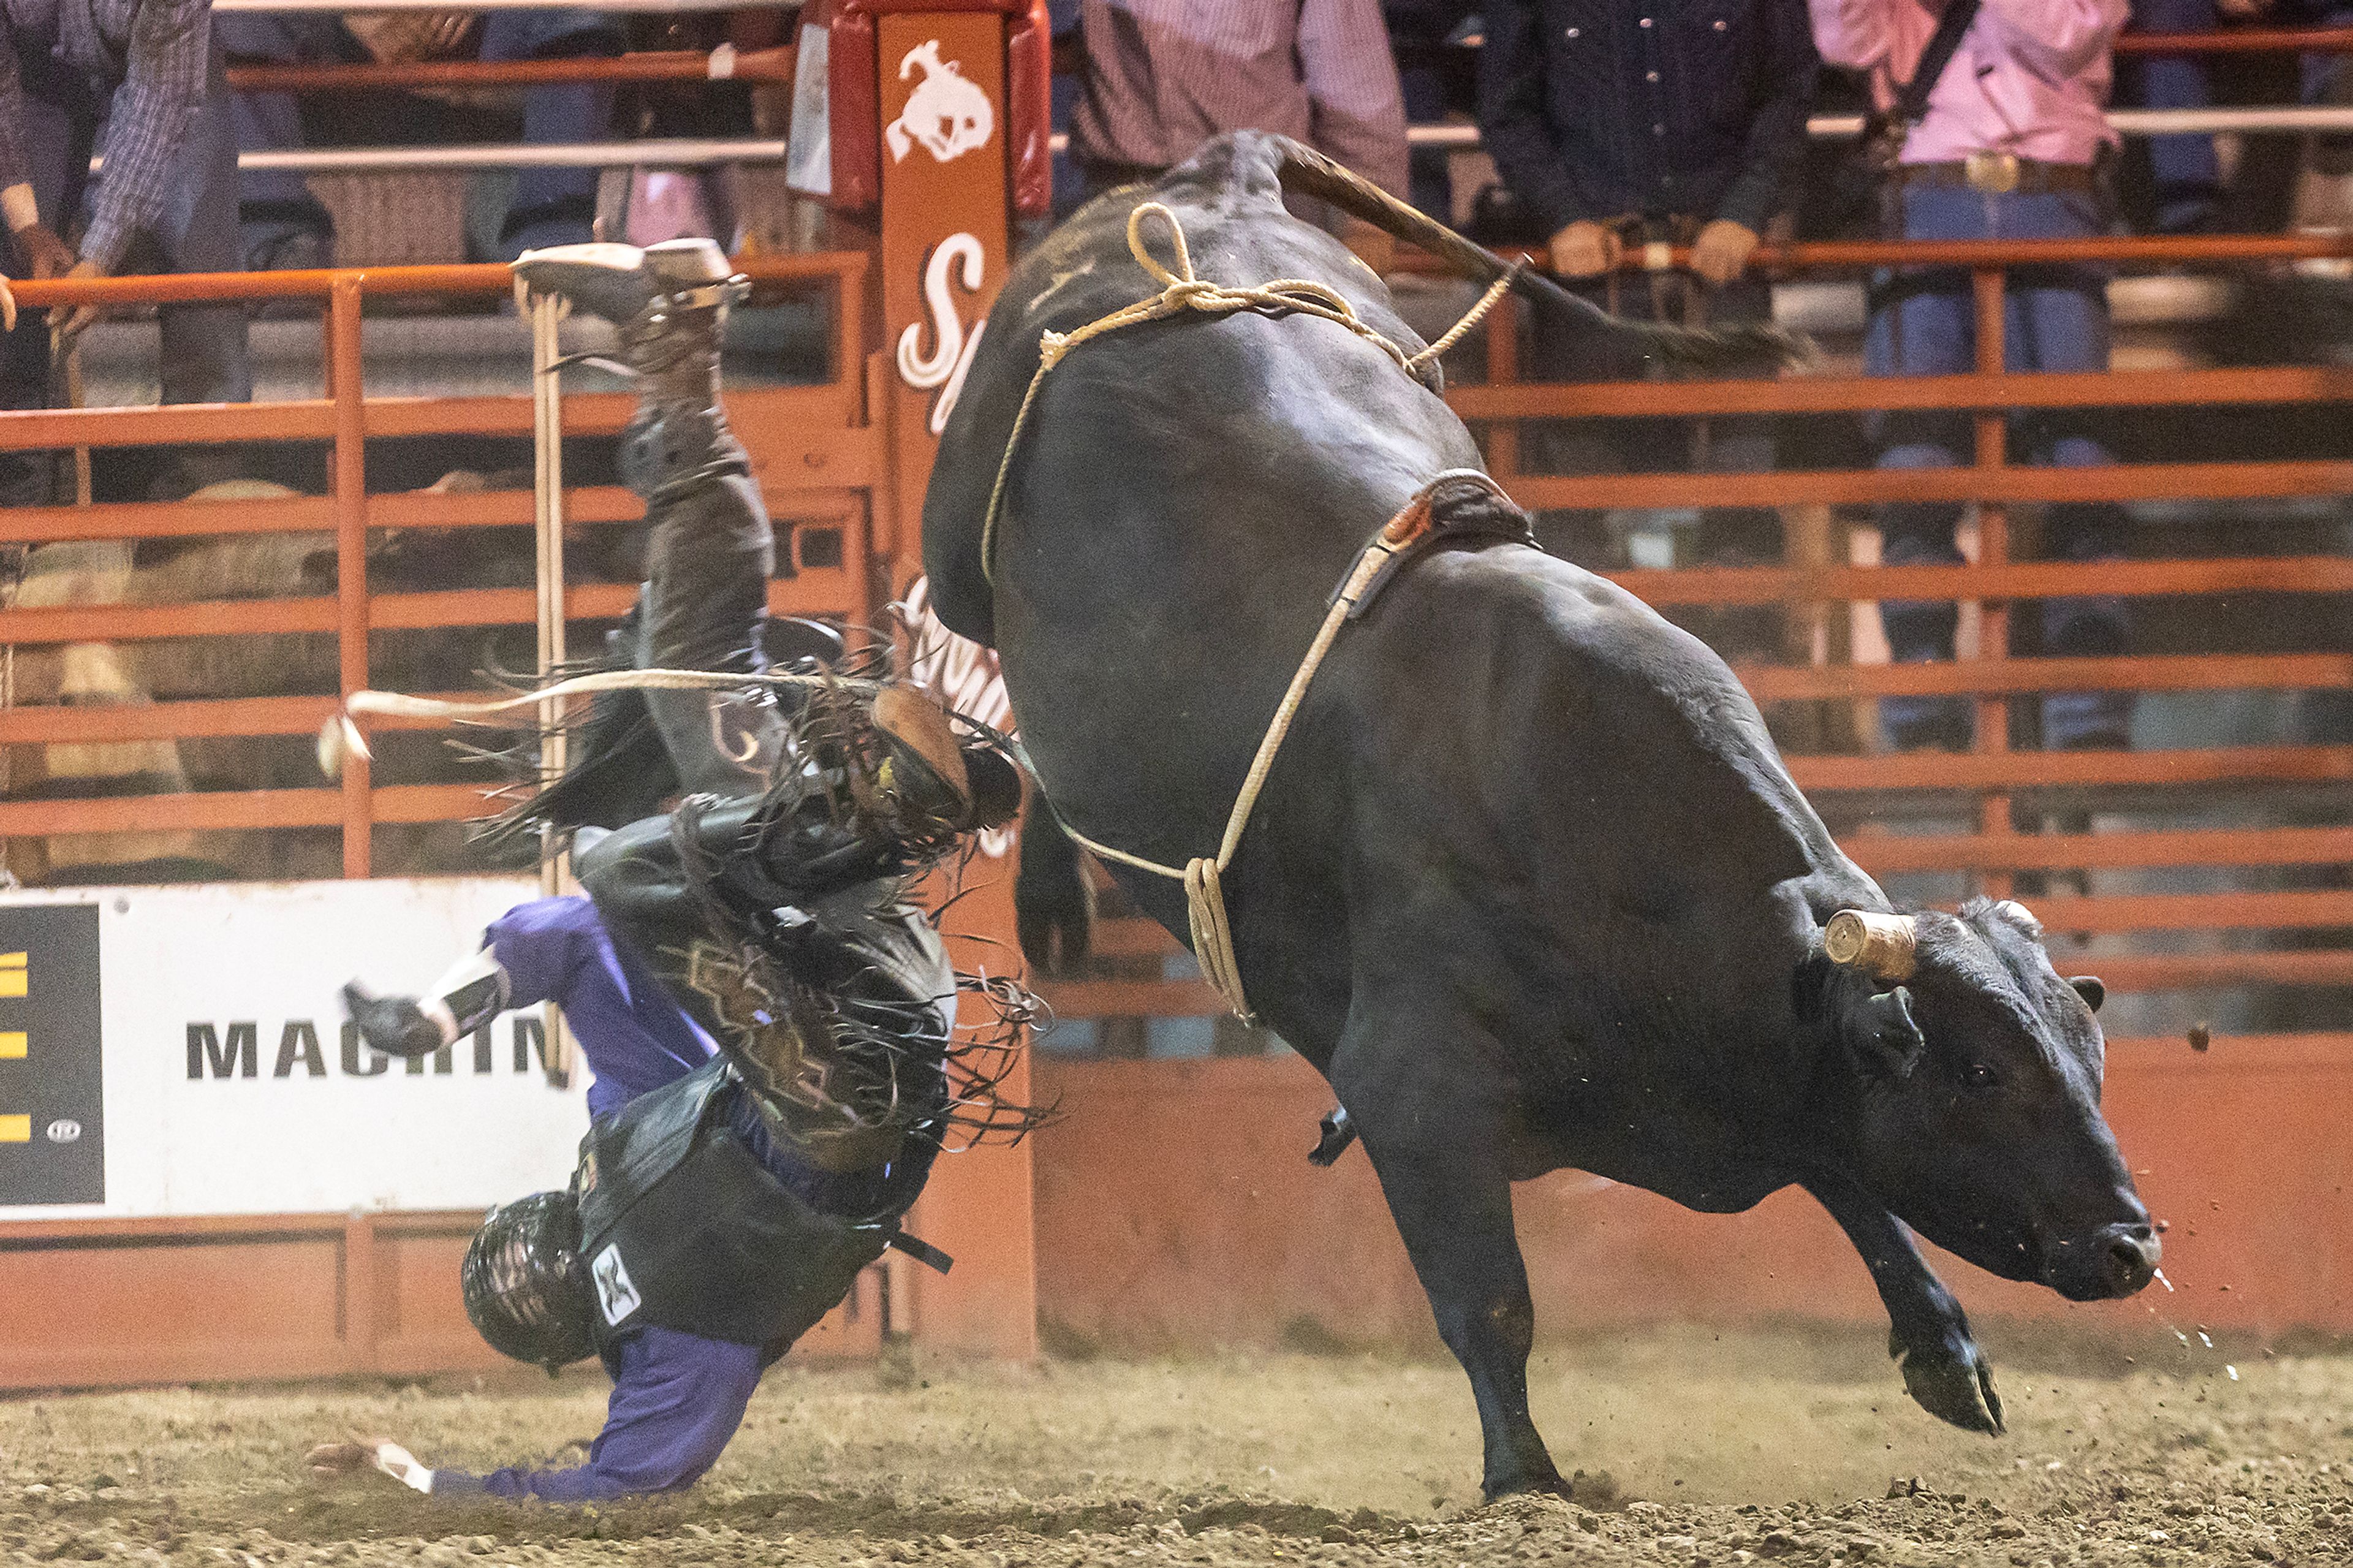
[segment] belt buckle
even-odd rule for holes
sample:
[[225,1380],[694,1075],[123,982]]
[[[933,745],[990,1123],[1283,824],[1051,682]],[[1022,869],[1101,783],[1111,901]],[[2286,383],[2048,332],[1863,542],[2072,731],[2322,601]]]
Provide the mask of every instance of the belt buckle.
[[2021,168],[2019,157],[2011,153],[1971,153],[1964,160],[1965,181],[1969,188],[1985,194],[2000,195],[2015,191],[2020,184]]

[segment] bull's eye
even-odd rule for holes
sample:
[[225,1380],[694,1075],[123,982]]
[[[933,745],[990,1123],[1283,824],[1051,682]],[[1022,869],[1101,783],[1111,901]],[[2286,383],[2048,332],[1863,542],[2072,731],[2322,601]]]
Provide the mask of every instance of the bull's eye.
[[1979,1089],[1989,1089],[1999,1086],[2000,1077],[1990,1065],[1981,1062],[1970,1064],[1963,1072],[1963,1080],[1968,1087]]

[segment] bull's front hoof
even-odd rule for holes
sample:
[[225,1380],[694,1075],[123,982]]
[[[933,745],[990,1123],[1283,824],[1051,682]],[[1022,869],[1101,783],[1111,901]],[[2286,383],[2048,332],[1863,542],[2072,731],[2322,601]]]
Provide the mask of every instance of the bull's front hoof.
[[[1490,1505],[1516,1497],[1548,1497],[1569,1500],[1574,1494],[1579,1502],[1591,1502],[1580,1493],[1585,1472],[1578,1472],[1578,1483],[1574,1483],[1547,1464],[1542,1470],[1515,1470],[1507,1474],[1490,1474],[1482,1482],[1482,1502]],[[1601,1479],[1606,1489],[1610,1485],[1605,1475]]]
[[1927,1413],[1964,1429],[1997,1436],[2004,1431],[2002,1405],[1992,1381],[1989,1364],[1972,1342],[1963,1337],[1955,1342],[1922,1348],[1897,1347],[1906,1391]]

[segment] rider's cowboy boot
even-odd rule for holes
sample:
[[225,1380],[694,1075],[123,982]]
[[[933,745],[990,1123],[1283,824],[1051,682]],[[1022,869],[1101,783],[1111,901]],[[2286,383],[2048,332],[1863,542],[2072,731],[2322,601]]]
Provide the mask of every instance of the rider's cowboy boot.
[[727,427],[719,395],[719,350],[726,311],[747,289],[714,241],[700,238],[667,241],[647,248],[602,242],[525,251],[512,266],[518,290],[559,296],[581,312],[605,320],[618,329],[620,361],[639,377],[643,406],[623,437],[620,459],[624,480],[652,502],[700,479],[749,472],[748,458]]
[[462,959],[422,999],[404,996],[376,997],[353,980],[342,989],[346,1010],[364,1042],[373,1049],[388,1056],[416,1058],[432,1055],[491,1022],[507,1005],[509,977],[488,948]]

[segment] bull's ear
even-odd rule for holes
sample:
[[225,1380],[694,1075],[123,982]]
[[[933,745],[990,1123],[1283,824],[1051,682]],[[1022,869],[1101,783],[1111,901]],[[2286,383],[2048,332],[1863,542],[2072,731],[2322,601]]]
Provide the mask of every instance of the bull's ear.
[[2068,983],[2077,993],[2095,1015],[2103,1005],[2105,994],[2104,983],[2094,975],[2069,977]]
[[1852,1005],[1843,1021],[1846,1044],[1859,1069],[1866,1076],[1900,1081],[1908,1079],[1926,1048],[1926,1037],[1912,1016],[1909,988],[1899,985],[1888,991],[1866,994]]

